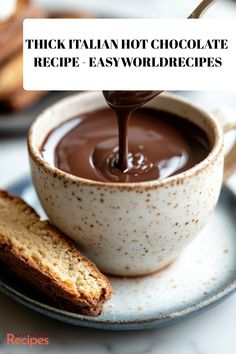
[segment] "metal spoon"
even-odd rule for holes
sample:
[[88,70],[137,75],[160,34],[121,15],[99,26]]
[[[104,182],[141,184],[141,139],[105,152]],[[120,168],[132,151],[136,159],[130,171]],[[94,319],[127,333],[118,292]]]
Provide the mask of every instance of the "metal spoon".
[[188,17],[188,19],[196,19],[201,17],[205,12],[216,0],[203,0],[196,8]]

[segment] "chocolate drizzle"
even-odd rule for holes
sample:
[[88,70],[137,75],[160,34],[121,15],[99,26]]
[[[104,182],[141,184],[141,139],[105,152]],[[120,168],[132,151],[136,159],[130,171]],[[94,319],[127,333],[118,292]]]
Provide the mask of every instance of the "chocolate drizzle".
[[128,130],[129,120],[132,113],[135,110],[146,103],[157,95],[163,91],[103,91],[103,94],[108,104],[114,111],[116,115],[118,124],[119,138],[118,160],[116,165],[119,170],[125,173],[128,172],[129,167],[128,164]]

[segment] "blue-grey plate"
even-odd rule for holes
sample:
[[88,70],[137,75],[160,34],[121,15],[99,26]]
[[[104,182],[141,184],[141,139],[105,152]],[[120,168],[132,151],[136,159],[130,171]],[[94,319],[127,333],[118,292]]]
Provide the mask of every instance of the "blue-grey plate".
[[[0,272],[0,291],[24,305],[47,316],[76,325],[112,330],[150,329],[166,325],[201,312],[217,304],[235,291],[236,287],[236,198],[232,191],[224,187],[216,210],[210,222],[202,232],[181,255],[172,266],[159,273],[144,277],[128,279],[124,278],[110,278],[114,292],[111,300],[105,305],[103,313],[97,317],[89,317],[57,309],[38,297],[32,290],[9,275]],[[8,188],[11,193],[20,195],[44,217],[45,216],[35,193],[34,188],[29,177]]]

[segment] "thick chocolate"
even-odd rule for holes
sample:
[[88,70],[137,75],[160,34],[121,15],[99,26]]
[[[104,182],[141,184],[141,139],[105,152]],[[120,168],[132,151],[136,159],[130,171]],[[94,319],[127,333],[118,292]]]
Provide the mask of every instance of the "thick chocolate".
[[128,131],[129,119],[133,111],[146,103],[157,95],[163,91],[103,91],[103,94],[108,104],[114,111],[116,115],[118,124],[119,138],[118,159],[116,163],[118,169],[123,172],[127,172],[128,168]]
[[185,171],[206,158],[210,150],[210,146],[206,134],[198,127],[187,120],[171,114],[148,108],[140,108],[133,112],[129,125],[129,138],[128,169],[124,172],[117,168],[118,154],[118,134],[116,114],[109,108],[90,112],[69,120],[56,128],[50,133],[42,147],[42,155],[46,161],[64,171],[73,175],[98,181],[123,182],[136,182],[160,179]]

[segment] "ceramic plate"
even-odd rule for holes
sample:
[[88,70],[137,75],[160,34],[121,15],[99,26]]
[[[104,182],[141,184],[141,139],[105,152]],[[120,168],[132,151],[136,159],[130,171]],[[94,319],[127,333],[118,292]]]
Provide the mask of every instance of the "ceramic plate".
[[[111,300],[106,304],[102,315],[95,317],[88,317],[60,310],[44,302],[28,288],[8,275],[0,274],[0,290],[7,295],[24,305],[36,311],[53,318],[76,325],[112,330],[148,329],[163,326],[200,312],[216,304],[234,292],[236,288],[236,197],[230,189],[224,186],[217,208],[210,222],[202,232],[181,255],[172,266],[159,273],[149,276],[131,279],[110,277],[114,293]],[[12,193],[20,195],[44,217],[45,217],[41,208],[30,179],[26,179],[9,188]]]

